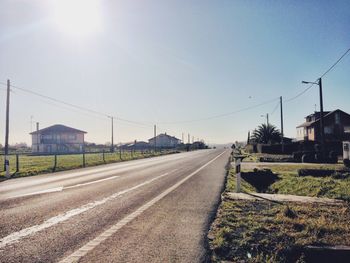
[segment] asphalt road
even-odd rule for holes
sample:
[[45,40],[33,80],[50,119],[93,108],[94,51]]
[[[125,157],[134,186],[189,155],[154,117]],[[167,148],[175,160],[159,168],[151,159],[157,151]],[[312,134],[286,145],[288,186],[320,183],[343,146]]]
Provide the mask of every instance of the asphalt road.
[[77,170],[4,181],[0,183],[0,262],[204,262],[208,260],[206,245],[206,234],[211,220],[215,214],[225,178],[225,168],[230,154],[229,150],[217,149],[177,154]]

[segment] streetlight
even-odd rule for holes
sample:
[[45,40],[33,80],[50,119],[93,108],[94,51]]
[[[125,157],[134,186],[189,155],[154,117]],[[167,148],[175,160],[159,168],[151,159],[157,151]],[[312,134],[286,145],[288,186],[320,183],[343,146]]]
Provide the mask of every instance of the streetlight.
[[302,84],[307,84],[318,85],[319,87],[320,105],[320,126],[321,132],[320,130],[321,142],[321,149],[322,157],[324,158],[325,143],[324,126],[323,122],[324,116],[323,105],[322,86],[322,79],[320,78],[316,81],[318,82],[314,82],[302,81]]

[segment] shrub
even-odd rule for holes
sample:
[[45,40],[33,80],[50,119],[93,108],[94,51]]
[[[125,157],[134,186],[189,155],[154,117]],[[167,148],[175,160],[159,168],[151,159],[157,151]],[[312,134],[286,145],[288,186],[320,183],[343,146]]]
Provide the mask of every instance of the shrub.
[[323,177],[332,175],[334,172],[333,170],[319,169],[298,169],[298,176],[308,176]]

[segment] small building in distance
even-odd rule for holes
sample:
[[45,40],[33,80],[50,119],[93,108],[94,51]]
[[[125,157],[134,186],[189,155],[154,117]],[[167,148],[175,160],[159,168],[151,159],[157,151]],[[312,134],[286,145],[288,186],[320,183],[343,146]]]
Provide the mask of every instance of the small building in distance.
[[138,141],[134,140],[136,141],[132,142],[121,144],[117,147],[124,150],[146,150],[150,148],[149,143],[142,141]]
[[[330,142],[334,142],[348,140],[350,139],[350,115],[342,110],[336,109],[338,110],[324,112],[324,128],[325,140]],[[315,112],[305,117],[305,122],[297,127],[297,141],[320,141],[320,112]]]
[[160,134],[148,140],[149,141],[149,145],[152,147],[156,146],[158,148],[173,148],[177,146],[177,145],[181,143],[181,140],[173,136],[167,135],[165,132],[164,134]]
[[61,153],[78,153],[83,152],[84,148],[84,136],[87,132],[80,130],[63,125],[58,124],[30,133],[32,137],[32,153],[42,154]]

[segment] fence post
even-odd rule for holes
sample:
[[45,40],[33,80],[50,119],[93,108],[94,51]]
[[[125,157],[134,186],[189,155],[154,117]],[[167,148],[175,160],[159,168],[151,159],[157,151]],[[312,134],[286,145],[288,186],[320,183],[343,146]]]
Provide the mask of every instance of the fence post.
[[19,171],[19,156],[20,155],[16,154],[16,173],[20,172]]
[[104,149],[102,153],[103,160],[104,164],[106,162],[105,159],[105,152]]
[[54,157],[54,161],[53,172],[55,172],[57,165],[57,156],[55,153]]
[[239,193],[241,189],[241,160],[240,158],[236,158],[235,160],[236,170],[236,192]]
[[83,166],[84,168],[86,164],[85,161],[85,152],[83,152]]

